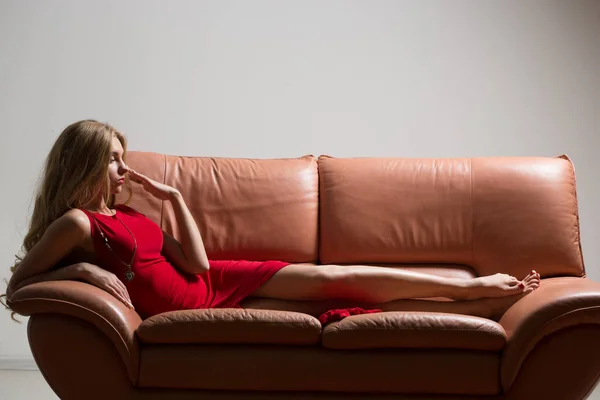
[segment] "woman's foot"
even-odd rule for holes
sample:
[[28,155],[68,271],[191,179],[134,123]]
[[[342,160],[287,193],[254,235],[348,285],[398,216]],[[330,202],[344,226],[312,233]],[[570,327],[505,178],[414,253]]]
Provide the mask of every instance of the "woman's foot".
[[513,296],[520,294],[526,294],[538,288],[540,283],[540,275],[533,269],[524,279],[520,281],[515,277],[505,274],[498,273],[493,275],[476,278],[470,281],[465,290],[465,296],[459,299],[470,300],[474,299]]

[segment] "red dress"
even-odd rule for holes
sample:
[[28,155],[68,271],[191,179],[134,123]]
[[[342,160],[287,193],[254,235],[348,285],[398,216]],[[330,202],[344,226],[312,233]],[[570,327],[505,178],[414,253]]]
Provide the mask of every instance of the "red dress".
[[[209,261],[210,268],[207,273],[196,275],[185,273],[173,266],[162,254],[163,234],[160,227],[144,215],[125,205],[116,205],[116,217],[83,210],[90,220],[91,232],[96,260],[99,266],[115,274],[126,286],[132,302],[139,314],[144,318],[164,312],[185,309],[239,307],[239,303],[257,289],[278,271],[290,263],[279,261],[227,261],[221,260]],[[131,282],[125,279],[126,266],[122,262],[130,262],[133,253],[134,241],[127,228],[131,231],[137,242],[137,250],[131,268],[135,275]],[[114,252],[108,249],[98,229],[102,230]]]

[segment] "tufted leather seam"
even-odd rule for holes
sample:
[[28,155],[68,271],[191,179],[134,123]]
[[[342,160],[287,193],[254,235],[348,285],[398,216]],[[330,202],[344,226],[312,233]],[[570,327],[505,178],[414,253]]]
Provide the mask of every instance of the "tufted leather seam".
[[[161,230],[164,229],[163,221],[164,207],[164,200],[161,201],[160,214],[160,226]],[[164,165],[163,184],[166,184],[167,168],[167,157],[168,156],[164,155]]]
[[[379,330],[383,331],[387,330],[395,332],[402,331],[416,331],[437,332],[483,332],[478,330],[458,329],[426,329],[414,328],[393,329],[382,327],[378,327],[368,330]],[[336,330],[341,332],[344,331],[356,331],[356,329],[349,330],[347,329],[336,327],[332,327],[331,330]]]
[[470,267],[475,270],[475,271],[479,276],[481,272],[477,270],[475,261],[474,252],[474,243],[475,239],[474,230],[474,193],[473,170],[473,160],[471,157],[469,160],[470,184],[470,199],[471,205],[470,209],[471,223],[470,225],[471,229],[471,241],[470,245],[471,249],[471,263]]
[[[387,330],[396,332],[401,331],[416,331],[439,332],[469,332],[467,331],[476,332],[482,332],[481,330],[469,329],[461,329],[457,328],[449,329],[437,329],[425,328],[427,329],[419,328],[405,328],[397,329],[386,327],[374,326],[376,327],[368,327],[367,330]],[[330,328],[331,331],[343,332],[352,331],[357,331],[357,328],[350,329],[337,326],[335,326]],[[505,337],[507,335],[500,335]],[[493,335],[498,335],[497,333]]]
[[205,319],[182,319],[166,320],[142,321],[144,326],[170,325],[187,324],[212,324],[216,323],[231,324],[237,323],[254,324],[266,324],[279,325],[284,324],[303,325],[310,324],[316,326],[318,325],[312,321],[292,320],[266,320],[245,318],[235,319],[214,319],[209,318]]
[[576,187],[577,187],[576,178],[576,173],[574,164],[570,157],[566,154],[561,155],[557,157],[564,160],[569,162],[572,172],[572,182],[571,193],[575,201],[576,216],[577,230],[577,239],[579,251],[579,256],[581,264],[582,270],[582,278],[587,276],[583,254],[581,242],[580,227],[580,221],[578,207],[578,201]]

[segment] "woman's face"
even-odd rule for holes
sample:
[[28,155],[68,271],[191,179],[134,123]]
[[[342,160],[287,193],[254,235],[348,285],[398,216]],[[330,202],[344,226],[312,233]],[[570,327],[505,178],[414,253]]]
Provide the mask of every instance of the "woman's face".
[[117,137],[113,137],[108,172],[111,190],[111,194],[117,194],[121,192],[124,182],[126,173],[130,170],[123,160],[123,147]]

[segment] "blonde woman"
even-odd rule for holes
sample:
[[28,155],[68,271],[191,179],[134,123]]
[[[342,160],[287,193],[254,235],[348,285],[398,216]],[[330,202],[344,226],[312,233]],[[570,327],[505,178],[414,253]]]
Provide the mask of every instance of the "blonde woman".
[[[175,188],[159,183],[128,167],[126,163],[126,141],[125,136],[110,125],[92,120],[83,120],[70,125],[61,133],[47,157],[43,179],[37,195],[29,230],[23,242],[24,257],[18,259],[7,287],[7,299],[22,286],[45,280],[83,280],[110,293],[144,317],[179,309],[237,307],[245,297],[254,296],[295,300],[316,300],[337,298],[363,302],[378,303],[407,298],[448,297],[456,299],[503,298],[505,307],[539,286],[540,276],[534,270],[522,280],[504,274],[468,279],[446,278],[382,267],[325,265],[315,268],[278,261],[208,261],[200,232],[179,191]],[[181,242],[175,239],[142,214],[127,206],[114,203],[114,195],[122,191],[127,179],[143,186],[145,190],[158,199],[171,202],[175,211]]]

